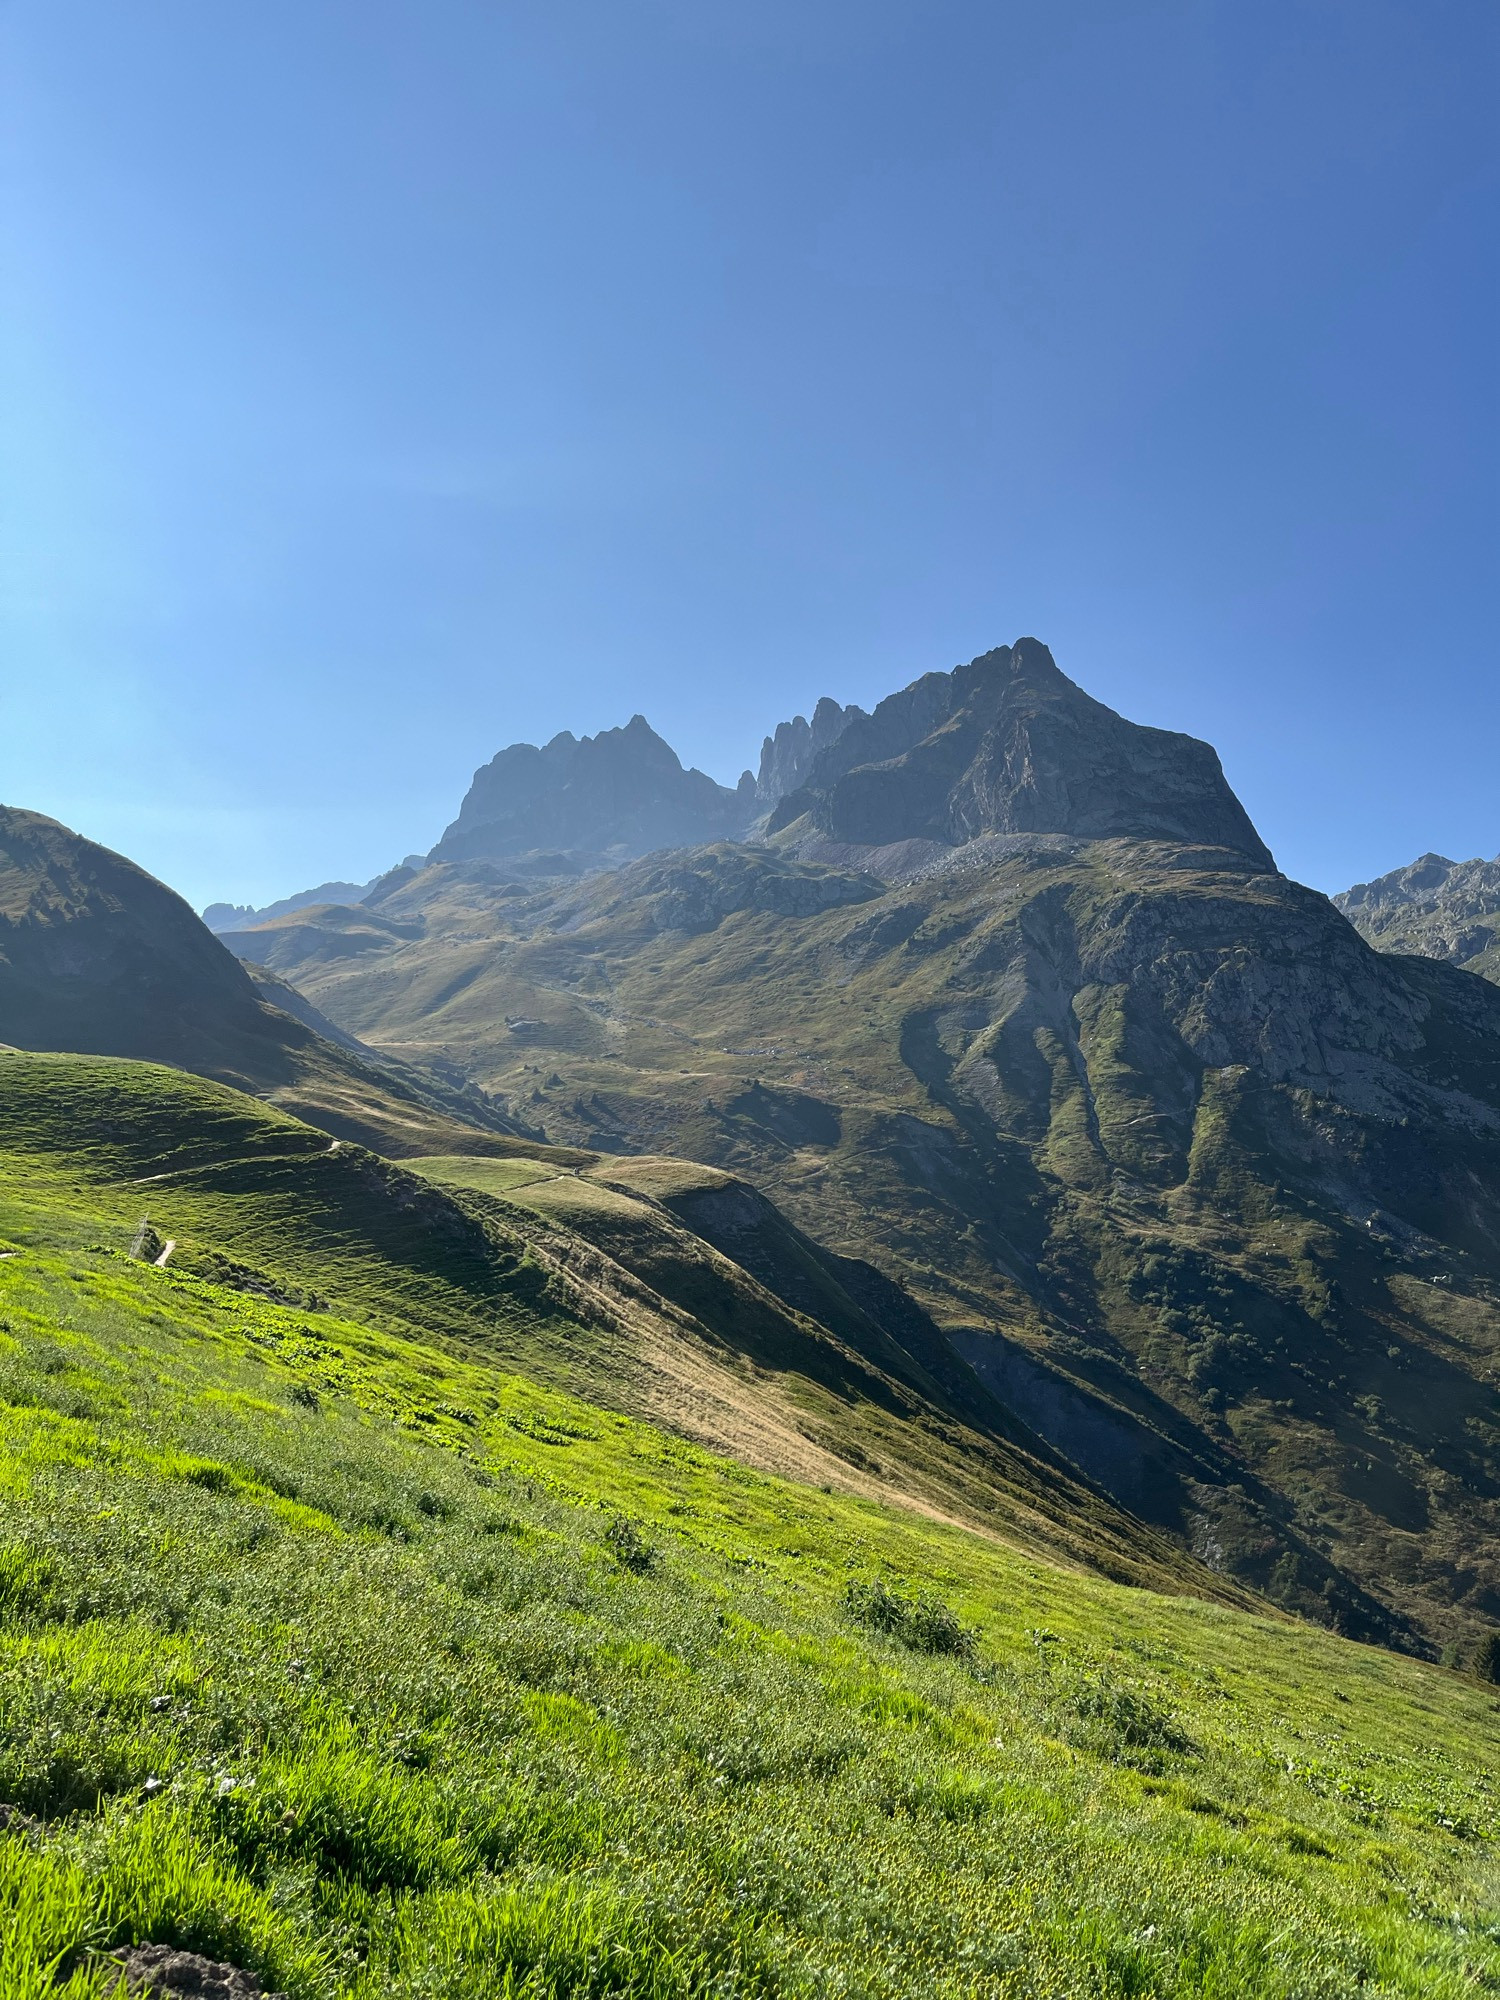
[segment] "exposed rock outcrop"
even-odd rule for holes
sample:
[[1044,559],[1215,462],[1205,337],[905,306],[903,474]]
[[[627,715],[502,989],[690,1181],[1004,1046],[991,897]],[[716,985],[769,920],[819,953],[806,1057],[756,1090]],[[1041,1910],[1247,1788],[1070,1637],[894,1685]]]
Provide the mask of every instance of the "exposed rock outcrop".
[[1442,959],[1500,979],[1500,860],[1455,862],[1430,852],[1412,864],[1336,895],[1332,900],[1367,941],[1379,949]]
[[120,1987],[126,1994],[144,1996],[196,1995],[196,2000],[284,2000],[284,1996],[266,1994],[260,1982],[245,1970],[170,1945],[149,1943],[116,1954],[113,1962],[120,1968]]
[[803,784],[815,758],[835,743],[853,721],[868,719],[864,711],[853,703],[845,707],[825,696],[816,705],[811,722],[800,714],[777,725],[774,735],[764,738],[756,784],[756,799],[762,806],[771,806]]
[[1057,668],[1046,646],[1023,638],[947,673],[928,674],[847,725],[834,742],[814,757],[802,787],[782,798],[768,822],[773,834],[803,816],[833,842],[883,845],[922,838],[955,845],[985,834],[1034,832],[1172,840],[1231,850],[1259,869],[1273,870],[1275,863],[1225,779],[1213,747],[1185,735],[1132,724],[1084,693]]

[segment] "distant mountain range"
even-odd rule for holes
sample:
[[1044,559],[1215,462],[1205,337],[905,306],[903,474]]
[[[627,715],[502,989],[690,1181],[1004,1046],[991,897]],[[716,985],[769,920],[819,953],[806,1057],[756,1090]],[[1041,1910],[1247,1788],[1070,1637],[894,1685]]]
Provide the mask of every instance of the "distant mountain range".
[[1500,860],[1454,862],[1431,852],[1408,866],[1334,896],[1333,901],[1368,941],[1380,949],[1442,959],[1500,981]]
[[270,920],[298,909],[316,905],[353,905],[363,900],[378,881],[378,877],[360,885],[341,881],[325,882],[312,889],[299,892],[261,907],[220,902],[209,905],[202,912],[204,922],[216,933],[225,933]]
[[455,819],[432,850],[363,885],[331,882],[256,910],[222,903],[207,906],[204,921],[224,935],[313,909],[374,902],[423,863],[486,862],[514,881],[584,875],[659,851],[777,832],[801,820],[801,849],[812,859],[845,845],[870,847],[922,840],[939,849],[984,834],[1040,831],[1175,839],[1234,848],[1270,866],[1270,856],[1225,780],[1212,747],[1188,737],[1128,724],[1063,676],[1040,641],[1023,639],[946,673],[930,673],[879,704],[873,714],[825,698],[764,738],[758,773],[745,772],[734,790],[683,764],[640,713],[626,725],[579,738],[565,731],[542,746],[514,743],[477,771]]

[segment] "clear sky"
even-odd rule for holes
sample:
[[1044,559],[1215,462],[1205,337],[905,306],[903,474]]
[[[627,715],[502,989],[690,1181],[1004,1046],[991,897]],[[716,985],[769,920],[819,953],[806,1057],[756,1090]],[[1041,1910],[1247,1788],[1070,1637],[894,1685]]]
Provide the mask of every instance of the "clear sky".
[[0,7],[0,380],[0,793],[130,853],[194,899],[265,900],[337,875],[361,879],[438,837],[476,766],[506,742],[613,725],[641,709],[687,760],[732,783],[771,725],[827,693],[867,705],[916,675],[1032,632],[1086,688],[1133,717],[1207,735],[1287,871],[1331,890],[1437,848],[1457,857],[1500,850],[1500,666],[1496,638],[1500,10],[1492,0],[436,0],[4,0]]

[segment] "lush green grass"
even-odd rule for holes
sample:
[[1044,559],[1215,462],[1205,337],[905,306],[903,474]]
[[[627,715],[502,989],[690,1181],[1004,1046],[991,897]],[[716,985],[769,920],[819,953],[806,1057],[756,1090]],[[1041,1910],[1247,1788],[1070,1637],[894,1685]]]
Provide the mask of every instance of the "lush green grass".
[[1312,1629],[1127,1589],[1030,1559],[954,1528],[761,1476],[634,1421],[335,1313],[295,1308],[120,1255],[114,1216],[89,1218],[90,1197],[11,1170],[1,1183],[0,1356],[0,1792],[38,1825],[0,1834],[0,1990],[9,1996],[102,1994],[93,1952],[136,1938],[170,1939],[239,1962],[301,2000],[322,1996],[764,1995],[1441,1996],[1500,1991],[1494,1690]]
[[[160,1240],[175,1243],[172,1267],[300,1305],[320,1301],[379,1329],[434,1342],[635,1415],[645,1415],[781,1472],[893,1494],[1098,1567],[1120,1580],[1250,1601],[1057,1464],[1042,1464],[994,1405],[997,1428],[982,1432],[924,1394],[922,1370],[896,1380],[902,1357],[825,1277],[810,1310],[831,1316],[829,1327],[792,1312],[660,1209],[569,1171],[503,1199],[485,1191],[500,1162],[470,1161],[465,1176],[479,1191],[460,1191],[341,1143],[237,1092],[170,1069],[94,1057],[0,1054],[0,1165],[57,1219],[69,1215],[79,1240],[127,1246],[146,1211]],[[763,1202],[769,1232],[811,1279],[818,1256]]]
[[414,1158],[410,1163],[414,1169],[438,1180],[503,1195],[518,1189],[556,1179],[568,1170],[541,1158],[481,1158],[466,1154]]

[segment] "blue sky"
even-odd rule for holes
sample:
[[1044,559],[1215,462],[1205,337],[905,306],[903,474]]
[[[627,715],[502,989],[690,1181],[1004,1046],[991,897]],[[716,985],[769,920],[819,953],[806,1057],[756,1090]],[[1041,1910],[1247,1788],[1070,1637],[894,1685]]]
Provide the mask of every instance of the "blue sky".
[[504,742],[613,725],[641,709],[685,757],[731,783],[773,723],[827,694],[868,704],[918,674],[1034,632],[1083,686],[1133,717],[1207,735],[1287,871],[1330,890],[1437,848],[1459,857],[1500,850],[1496,617],[1500,10],[1485,4],[1160,0],[717,2],[713,0],[224,0],[9,0],[0,12],[0,793],[127,851],[194,899],[265,900],[334,875],[360,879],[438,837],[475,767]]

